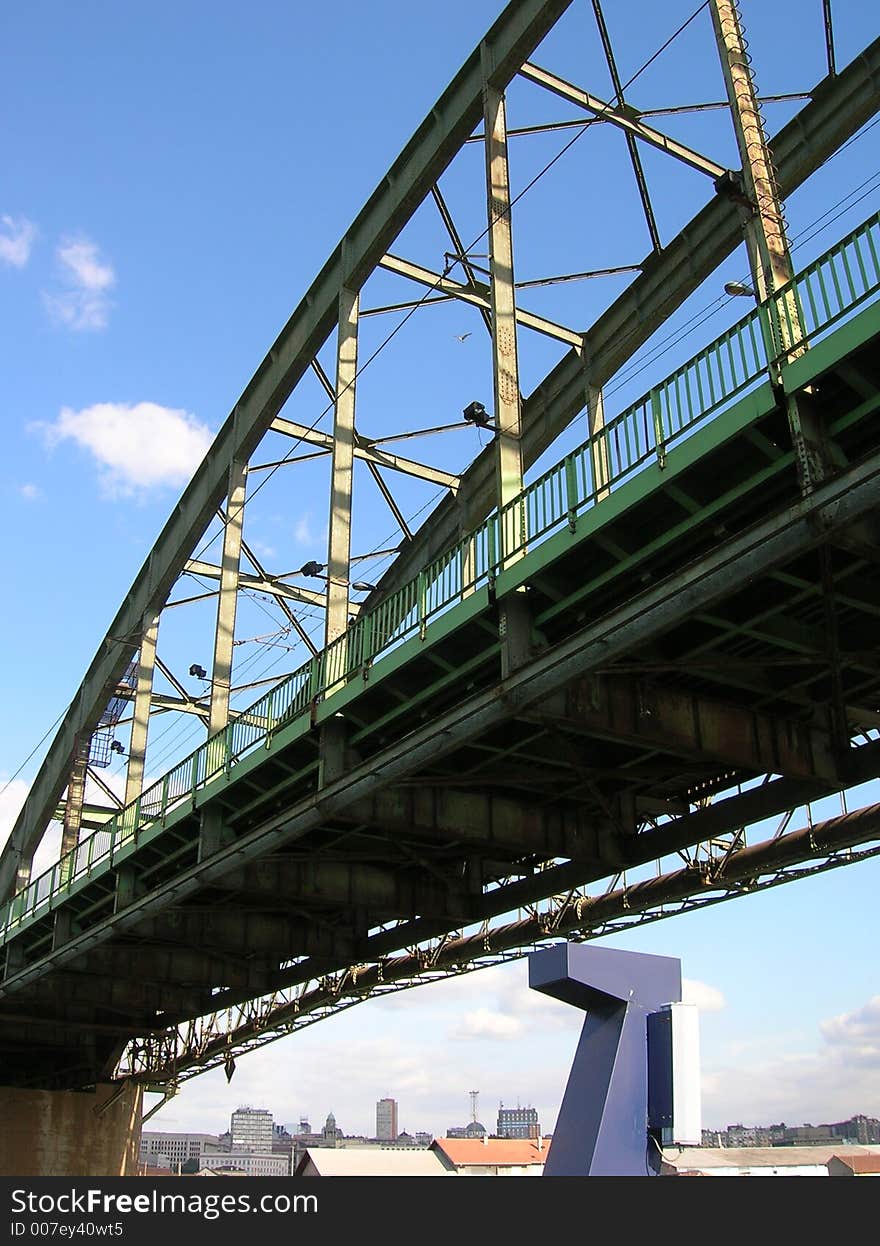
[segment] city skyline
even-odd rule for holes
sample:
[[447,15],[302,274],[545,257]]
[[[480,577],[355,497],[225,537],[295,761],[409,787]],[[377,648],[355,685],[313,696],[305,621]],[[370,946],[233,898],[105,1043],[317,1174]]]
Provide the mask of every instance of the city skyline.
[[[770,1120],[731,1121],[722,1127],[703,1127],[703,1134],[724,1135],[738,1131],[745,1133],[785,1128],[792,1130],[838,1126],[852,1122],[867,1121],[875,1131],[880,1131],[880,1118],[857,1111],[842,1120],[824,1120],[820,1121]],[[308,1122],[312,1136],[318,1132],[314,1125],[332,1115],[339,1122],[332,1107],[328,1112],[303,1113],[294,1121],[276,1113],[268,1102],[260,1105],[240,1105],[238,1111],[244,1110],[265,1113],[271,1116],[275,1131],[282,1130],[293,1139],[301,1135],[303,1125]],[[147,1135],[181,1134],[209,1136],[215,1138],[231,1137],[230,1130],[212,1131],[191,1126],[186,1129],[149,1128],[149,1122],[143,1133]],[[417,1121],[414,1127],[399,1130],[398,1136],[404,1134],[414,1137],[418,1134],[445,1137],[445,1130],[436,1130]],[[381,1142],[385,1141],[376,1130],[373,1134],[346,1129],[339,1124],[343,1137],[362,1138]],[[552,1130],[541,1127],[541,1136],[551,1136]],[[498,1136],[493,1128],[486,1132],[491,1136]],[[534,1110],[530,1104],[519,1110]]]

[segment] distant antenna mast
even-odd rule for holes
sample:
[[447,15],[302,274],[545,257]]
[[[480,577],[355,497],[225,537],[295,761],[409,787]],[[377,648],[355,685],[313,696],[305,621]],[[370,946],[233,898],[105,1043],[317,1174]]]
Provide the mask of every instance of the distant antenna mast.
[[469,1093],[471,1104],[471,1120],[475,1123],[477,1122],[478,1108],[478,1102],[479,1090],[471,1090]]

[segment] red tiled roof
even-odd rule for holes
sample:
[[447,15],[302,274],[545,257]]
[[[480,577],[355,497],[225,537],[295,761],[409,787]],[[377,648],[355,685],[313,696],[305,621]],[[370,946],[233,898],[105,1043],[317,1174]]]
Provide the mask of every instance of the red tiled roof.
[[454,1165],[488,1165],[519,1166],[544,1163],[549,1150],[550,1142],[544,1138],[540,1147],[536,1141],[525,1139],[501,1139],[491,1138],[484,1141],[477,1139],[458,1139],[443,1138],[435,1140],[432,1146],[443,1152]]
[[831,1157],[851,1168],[854,1174],[861,1175],[880,1174],[880,1154],[844,1154]]

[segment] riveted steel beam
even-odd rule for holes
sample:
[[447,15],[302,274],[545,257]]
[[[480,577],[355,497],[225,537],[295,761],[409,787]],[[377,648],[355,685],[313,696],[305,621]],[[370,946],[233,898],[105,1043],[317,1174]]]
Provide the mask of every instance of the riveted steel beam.
[[227,518],[224,530],[212,673],[208,732],[212,735],[225,727],[229,717],[229,702],[242,542],[247,470],[247,464],[235,459],[230,467],[228,494]]
[[521,715],[526,720],[554,726],[573,733],[615,742],[653,747],[668,753],[705,758],[760,774],[768,773],[840,782],[828,729],[820,731],[814,725],[703,697],[650,680],[604,675],[577,680],[560,693]]
[[416,785],[391,787],[369,799],[359,800],[337,815],[342,822],[381,829],[393,840],[408,833],[421,839],[518,858],[530,856],[547,859],[559,856],[592,861],[603,859],[609,862],[609,837],[615,830],[607,818],[588,817],[582,810],[544,803],[529,805],[521,800],[490,793],[466,791],[422,782]]
[[[710,0],[709,6],[742,164],[742,181],[745,203],[741,208],[755,291],[762,303],[779,290],[783,291],[767,305],[779,359],[789,360],[804,350],[801,318],[795,291],[785,288],[794,275],[781,197],[764,125],[736,0]],[[825,475],[822,426],[806,396],[788,395],[786,409],[801,486],[806,492]],[[779,363],[773,361],[775,379],[779,378]]]
[[331,479],[327,571],[328,586],[325,643],[329,644],[345,633],[349,621],[350,547],[353,483],[353,451],[355,439],[355,412],[357,365],[359,296],[357,291],[343,287],[340,293],[339,322]]
[[248,866],[223,877],[223,890],[271,902],[300,906],[306,909],[339,906],[346,910],[361,906],[378,915],[381,920],[421,913],[458,920],[468,917],[470,896],[460,882],[450,877],[441,881],[435,876],[429,877],[408,867],[394,870],[363,863],[314,860],[303,862],[274,858]]
[[758,259],[752,270],[760,300],[792,279],[793,273],[781,203],[748,54],[735,0],[711,0],[708,5],[714,28],[742,166],[743,190],[749,202],[748,218],[753,228],[754,256],[756,250]]
[[90,747],[90,735],[83,733],[76,738],[68,779],[60,854],[64,856],[75,848],[79,840],[83,811],[85,787]]
[[89,971],[111,976],[129,976],[155,983],[170,982],[185,987],[212,987],[222,982],[247,989],[251,979],[248,965],[244,958],[201,949],[170,945],[150,945],[146,942],[132,942],[90,949],[86,961]]
[[200,991],[171,982],[151,982],[142,978],[110,977],[98,973],[58,969],[48,978],[40,979],[16,994],[15,999],[0,1004],[0,1021],[6,1006],[14,1007],[33,1006],[40,1008],[46,1005],[63,1006],[69,1001],[92,1007],[99,1006],[105,1015],[114,1012],[126,1018],[136,1014],[154,1018],[157,1011],[188,1011],[194,1015],[205,1005],[209,990]]
[[510,503],[522,492],[523,472],[521,445],[521,418],[514,276],[513,239],[507,146],[505,101],[503,91],[491,85],[489,77],[492,67],[488,49],[483,49],[487,80],[484,90],[484,111],[488,230],[490,257],[490,305],[491,313],[496,465],[497,478],[496,499],[499,509]]

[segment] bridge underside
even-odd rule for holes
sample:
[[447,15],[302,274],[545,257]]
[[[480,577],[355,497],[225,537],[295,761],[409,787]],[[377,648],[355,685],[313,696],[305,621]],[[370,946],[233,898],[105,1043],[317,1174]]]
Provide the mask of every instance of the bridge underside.
[[[25,924],[8,943],[0,1000],[0,1052],[9,1085],[79,1087],[109,1077],[131,1039],[157,1043],[181,1022],[356,966],[375,978],[383,959],[654,861],[880,775],[880,651],[875,640],[880,603],[878,404],[877,307],[870,307],[784,371],[783,386],[760,385],[608,499],[530,552],[372,670],[367,667],[302,719],[276,728],[268,743],[144,833],[112,867],[89,876],[60,904]],[[786,412],[786,390],[813,417],[824,478],[806,494],[799,482]],[[863,816],[835,829],[838,845],[877,838],[877,817]],[[696,871],[678,889],[704,889],[707,879]],[[153,1075],[173,1081],[178,1069],[154,1063]],[[588,904],[568,929],[589,930]]]

